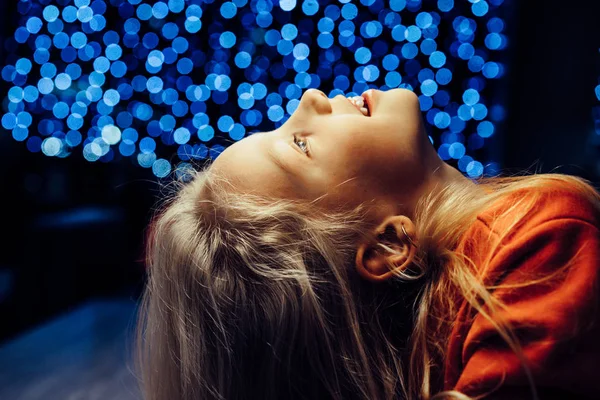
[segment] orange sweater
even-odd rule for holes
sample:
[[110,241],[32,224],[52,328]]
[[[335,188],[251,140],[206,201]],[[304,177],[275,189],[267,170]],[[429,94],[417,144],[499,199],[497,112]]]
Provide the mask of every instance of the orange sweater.
[[[494,290],[493,294],[506,303],[507,309],[500,312],[512,325],[528,360],[540,399],[600,399],[600,271],[600,215],[585,198],[567,189],[555,187],[542,190],[543,196],[523,225],[517,226],[493,255],[485,248],[491,245],[488,235],[497,235],[507,221],[498,220],[492,230],[492,223],[497,212],[511,205],[510,197],[482,213],[461,239],[457,249],[470,256],[477,265],[484,265],[486,260],[491,260],[483,276],[486,285],[518,283],[532,278],[532,274],[548,275],[567,262],[572,262],[566,275],[550,284],[541,283],[526,287]],[[449,340],[444,370],[444,390],[456,389],[472,397],[497,389],[485,399],[534,399],[526,374],[518,358],[489,322],[464,302],[461,306]]]

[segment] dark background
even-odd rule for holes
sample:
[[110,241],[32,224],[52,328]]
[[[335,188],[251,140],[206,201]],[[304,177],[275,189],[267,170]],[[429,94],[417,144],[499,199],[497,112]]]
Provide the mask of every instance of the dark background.
[[[30,153],[23,143],[15,142],[6,131],[0,131],[1,237],[0,246],[0,341],[9,339],[79,305],[86,300],[100,296],[136,299],[143,286],[143,237],[150,213],[160,191],[160,183],[149,170],[141,168],[129,159],[106,163],[85,161],[80,155],[61,159]],[[595,136],[592,110],[599,103],[594,93],[600,73],[598,48],[600,4],[596,1],[568,2],[554,0],[514,1],[511,20],[507,20],[509,42],[506,89],[498,94],[507,109],[507,119],[486,145],[505,173],[516,173],[525,169],[539,173],[552,172],[574,174],[598,183],[598,144],[590,139]],[[13,20],[15,2],[0,2],[1,39],[14,32]]]

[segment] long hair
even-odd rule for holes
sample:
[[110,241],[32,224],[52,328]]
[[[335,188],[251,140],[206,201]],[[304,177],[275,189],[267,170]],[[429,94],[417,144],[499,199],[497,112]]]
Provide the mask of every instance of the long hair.
[[[147,232],[147,280],[140,304],[137,330],[135,362],[145,400],[240,399],[408,399],[471,398],[456,391],[443,391],[439,377],[451,323],[459,310],[453,295],[457,293],[492,324],[529,370],[523,352],[510,325],[493,316],[503,305],[483,283],[471,258],[456,252],[457,242],[480,213],[505,196],[525,190],[532,195],[520,196],[505,213],[513,222],[500,234],[495,246],[535,207],[536,189],[558,184],[567,186],[584,195],[600,210],[600,196],[588,180],[563,174],[537,174],[507,177],[484,177],[474,182],[486,191],[475,191],[473,184],[454,183],[420,198],[414,213],[418,251],[411,267],[417,274],[402,274],[385,282],[373,283],[360,278],[353,264],[360,241],[382,242],[371,234],[374,226],[367,218],[367,203],[352,209],[321,210],[311,202],[261,197],[232,190],[230,181],[208,169],[194,171],[190,182],[174,181],[174,190],[157,209]],[[534,395],[536,386],[528,374]]]

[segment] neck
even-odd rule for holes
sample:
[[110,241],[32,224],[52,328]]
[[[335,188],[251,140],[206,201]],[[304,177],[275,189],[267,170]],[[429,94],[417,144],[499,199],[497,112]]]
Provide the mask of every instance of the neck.
[[466,184],[471,185],[477,190],[477,184],[470,179],[466,177],[455,168],[440,159],[436,154],[437,160],[437,164],[431,169],[432,173],[429,175],[429,179],[423,183],[422,187],[415,193],[414,197],[409,203],[408,212],[403,213],[409,218],[414,219],[414,213],[417,203],[423,196],[427,196],[430,194],[435,194],[442,190],[449,185],[458,184]]

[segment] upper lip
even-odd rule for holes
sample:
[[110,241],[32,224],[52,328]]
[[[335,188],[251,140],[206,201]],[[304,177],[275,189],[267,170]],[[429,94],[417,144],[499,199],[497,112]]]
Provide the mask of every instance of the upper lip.
[[373,90],[366,90],[362,95],[369,111],[369,115],[373,115],[374,107]]

